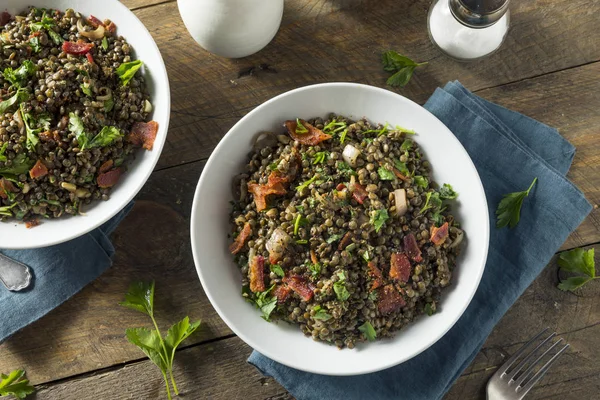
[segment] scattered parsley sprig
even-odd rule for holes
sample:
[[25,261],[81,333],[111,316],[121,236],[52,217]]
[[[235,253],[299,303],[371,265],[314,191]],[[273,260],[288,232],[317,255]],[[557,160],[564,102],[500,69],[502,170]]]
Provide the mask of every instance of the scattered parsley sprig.
[[154,281],[150,282],[136,282],[131,285],[124,301],[118,304],[150,316],[155,329],[150,330],[146,328],[130,328],[126,330],[127,339],[142,350],[154,364],[158,366],[164,378],[168,399],[172,398],[169,383],[170,379],[175,395],[179,394],[172,372],[174,358],[177,347],[199,327],[200,321],[190,323],[188,316],[168,329],[167,335],[164,339],[159,330],[154,314],[154,292],[155,286]]
[[6,375],[4,374],[0,374],[0,396],[11,395],[18,399],[24,399],[26,396],[35,392],[35,388],[29,384],[29,380],[25,379],[25,371],[21,370],[15,370]]
[[505,195],[500,202],[496,210],[497,220],[496,228],[502,228],[508,225],[510,228],[514,228],[518,223],[520,219],[520,211],[524,200],[528,195],[537,181],[537,176],[526,191],[510,193]]
[[382,57],[382,62],[384,70],[393,73],[393,75],[389,77],[386,83],[391,86],[396,87],[403,87],[408,83],[412,76],[415,69],[420,66],[427,64],[427,62],[419,63],[414,62],[413,60],[394,51],[390,51],[383,52]]
[[580,274],[580,275],[570,277],[561,281],[558,286],[559,289],[565,291],[573,291],[581,287],[587,283],[600,277],[596,275],[595,269],[594,250],[593,248],[586,251],[580,248],[560,253],[558,259],[558,264],[562,270],[569,272]]

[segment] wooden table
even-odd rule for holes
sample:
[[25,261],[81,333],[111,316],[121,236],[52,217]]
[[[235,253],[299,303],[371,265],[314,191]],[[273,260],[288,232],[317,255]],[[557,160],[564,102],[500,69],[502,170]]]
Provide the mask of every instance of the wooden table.
[[[473,63],[458,63],[443,56],[428,39],[426,22],[429,0],[287,0],[281,30],[268,48],[246,59],[228,60],[206,53],[192,40],[181,21],[175,0],[123,0],[150,30],[166,61],[172,92],[172,113],[168,139],[158,166],[138,198],[134,209],[112,237],[117,250],[113,267],[69,301],[0,346],[0,372],[23,366],[38,389],[37,399],[166,399],[160,373],[124,336],[124,328],[149,325],[145,317],[117,306],[132,280],[156,279],[158,319],[163,327],[186,315],[204,321],[199,333],[186,342],[178,354],[175,373],[186,399],[290,399],[290,395],[274,380],[265,378],[244,361],[252,350],[229,330],[209,303],[196,276],[190,248],[188,223],[194,188],[207,158],[224,133],[244,114],[271,97],[296,87],[321,82],[350,81],[385,87],[386,76],[378,60],[381,52],[391,48],[429,65],[418,70],[408,86],[398,92],[420,103],[446,81],[457,79],[478,95],[558,128],[578,149],[569,177],[595,205],[600,201],[600,3],[596,0],[539,0],[515,1],[511,8],[511,31],[501,50],[492,57]],[[496,327],[479,354],[445,397],[449,400],[482,398],[486,380],[504,360],[544,325],[553,328],[572,345],[570,349],[532,392],[531,399],[593,399],[600,391],[600,282],[594,282],[578,294],[558,291],[557,265],[553,260]],[[600,212],[596,209],[563,245],[562,250],[582,246],[600,248]],[[268,64],[276,73],[260,70],[259,65]]]

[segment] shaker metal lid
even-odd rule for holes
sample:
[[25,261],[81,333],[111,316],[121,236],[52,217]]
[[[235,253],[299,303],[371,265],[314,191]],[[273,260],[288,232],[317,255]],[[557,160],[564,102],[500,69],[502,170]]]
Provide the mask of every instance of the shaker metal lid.
[[461,23],[466,26],[473,28],[483,28],[491,26],[499,20],[508,10],[509,0],[449,0],[450,9],[454,17]]

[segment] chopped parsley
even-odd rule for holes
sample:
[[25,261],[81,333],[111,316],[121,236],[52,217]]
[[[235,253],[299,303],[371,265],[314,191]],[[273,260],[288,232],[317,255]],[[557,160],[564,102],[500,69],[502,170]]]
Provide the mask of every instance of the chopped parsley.
[[401,161],[396,159],[395,161],[394,159],[394,165],[396,169],[404,175],[409,175],[410,173],[406,165],[406,163],[402,162]]
[[284,277],[285,275],[285,274],[281,266],[282,265],[276,264],[272,265],[270,265],[270,271],[274,273],[278,276],[280,277]]
[[331,244],[337,241],[342,238],[342,235],[340,234],[333,234],[328,238],[326,242],[329,244]]
[[306,267],[310,270],[313,277],[317,277],[320,275],[322,268],[321,264],[319,263],[308,263]]
[[413,145],[414,142],[410,139],[405,139],[402,144],[401,146],[401,150],[403,151],[407,151],[411,149]]
[[27,82],[31,76],[35,73],[37,69],[34,63],[29,60],[25,60],[19,68],[15,70],[11,68],[5,68],[4,72],[2,72],[4,79],[11,83],[16,89],[23,87]]
[[29,99],[29,92],[24,88],[18,88],[14,95],[4,101],[0,102],[0,114],[4,113],[11,107],[19,104]]
[[277,305],[277,296],[271,296],[270,292],[274,289],[275,285],[273,285],[265,291],[257,293],[254,302],[256,307],[260,309],[262,313],[261,317],[267,321],[270,321],[270,315],[275,309]]
[[356,173],[346,162],[342,161],[338,161],[336,165],[339,172],[343,174],[344,176],[349,177],[352,175],[356,176],[357,174]]
[[338,275],[339,279],[338,281],[334,283],[333,287],[337,297],[339,301],[346,301],[350,296],[350,294],[347,289],[345,284],[346,282],[346,277],[344,272],[340,271],[337,275]]
[[313,156],[313,160],[312,164],[318,164],[325,163],[329,158],[329,152],[323,151],[322,152],[318,152]]
[[378,295],[376,291],[370,291],[368,295],[368,299],[372,301],[377,301],[378,297]]
[[306,225],[308,222],[301,214],[297,214],[294,224],[294,235],[297,236],[299,231],[299,228],[302,226]]
[[123,63],[117,68],[116,72],[119,77],[121,81],[122,86],[127,86],[138,70],[142,67],[143,63],[141,60],[137,60],[129,62]]
[[425,312],[428,316],[432,316],[435,312],[432,307],[431,303],[427,303],[425,306],[424,310]]
[[379,233],[380,230],[389,218],[389,215],[387,209],[380,209],[378,210],[372,211],[370,223],[375,227],[375,231]]
[[402,127],[398,125],[395,126],[396,131],[398,131],[407,134],[414,135],[417,133],[413,130],[407,129]]
[[433,208],[433,212],[440,209],[442,205],[442,201],[438,192],[431,192],[431,191],[427,193],[426,198],[426,202],[422,209],[421,209],[419,213],[422,214],[426,211]]
[[373,327],[370,322],[366,321],[365,323],[358,327],[359,331],[363,333],[363,334],[367,340],[373,342],[376,338],[376,333]]
[[441,200],[442,199],[456,199],[458,195],[458,193],[454,191],[451,185],[446,183],[444,183],[442,187],[439,191]]
[[301,240],[296,240],[296,244],[303,245],[308,243],[308,240],[304,239],[299,239]]
[[308,133],[308,129],[302,124],[299,118],[297,118],[296,121],[297,125],[295,129],[295,133],[298,134],[303,134]]
[[429,186],[429,182],[428,179],[422,176],[418,175],[419,176],[414,176],[414,178],[413,179],[416,185],[425,189]]
[[315,312],[313,319],[318,320],[326,321],[332,318],[332,316],[322,309],[322,307],[318,305],[313,308]]
[[378,173],[380,180],[395,180],[395,176],[393,172],[383,167],[379,167],[378,169]]
[[296,187],[297,191],[301,191],[308,187],[308,186],[314,182],[318,179],[318,175],[315,175],[310,179],[302,183],[302,184]]
[[91,97],[93,96],[93,94],[92,92],[89,84],[84,84],[86,83],[82,84],[81,83],[80,87],[82,91],[86,96]]
[[343,130],[340,136],[340,143],[344,143],[345,140],[348,132],[348,129],[344,129],[346,130]]
[[102,47],[104,51],[107,51],[109,46],[108,41],[106,37],[103,37],[101,44]]
[[324,126],[323,131],[325,133],[332,134],[337,133],[346,129],[347,125],[347,123],[343,122],[337,122],[334,118],[331,122]]
[[279,163],[276,161],[272,163],[268,166],[271,171],[273,171],[277,170],[278,166]]

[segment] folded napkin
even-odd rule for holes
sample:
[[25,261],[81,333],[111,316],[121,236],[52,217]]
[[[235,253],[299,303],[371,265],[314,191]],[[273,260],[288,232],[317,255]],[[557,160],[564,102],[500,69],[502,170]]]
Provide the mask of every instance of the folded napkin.
[[[582,194],[565,176],[571,164],[575,150],[556,130],[522,115],[486,101],[472,94],[458,82],[451,82],[443,89],[438,89],[424,106],[455,134],[470,155],[480,175],[487,197],[491,230],[488,259],[480,285],[472,301],[463,315],[450,331],[429,349],[407,362],[380,372],[352,377],[330,377],[298,371],[273,361],[255,351],[248,360],[265,375],[273,377],[299,400],[318,399],[376,399],[427,400],[440,399],[473,359],[498,321],[548,263],[555,252],[590,211],[591,207]],[[520,223],[513,229],[495,229],[495,210],[503,195],[507,193],[526,190],[536,176],[538,182],[523,205]]]
[[57,245],[44,248],[29,250],[0,250],[1,253],[29,266],[32,272],[33,279],[30,287],[20,292],[10,292],[0,284],[0,343],[19,330],[42,317],[78,292],[86,285],[95,279],[103,272],[112,265],[112,257],[115,251],[108,237],[133,207],[131,203],[110,220],[95,230],[71,241]]

